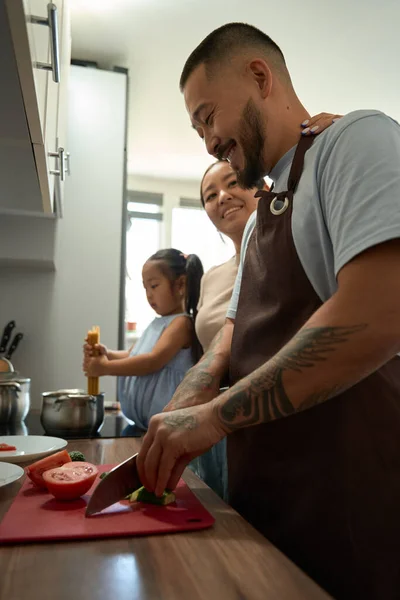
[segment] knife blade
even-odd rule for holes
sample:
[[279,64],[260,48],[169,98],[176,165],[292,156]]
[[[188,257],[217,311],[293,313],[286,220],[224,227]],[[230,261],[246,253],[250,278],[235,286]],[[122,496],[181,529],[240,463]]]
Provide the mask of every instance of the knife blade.
[[0,345],[0,353],[4,353],[6,349],[11,336],[12,330],[15,328],[16,324],[14,320],[12,320],[5,326],[1,340]]
[[137,453],[125,461],[111,470],[105,478],[101,480],[92,495],[87,506],[85,515],[90,516],[101,511],[126,497],[130,493],[142,486],[138,473],[136,463],[138,454]]

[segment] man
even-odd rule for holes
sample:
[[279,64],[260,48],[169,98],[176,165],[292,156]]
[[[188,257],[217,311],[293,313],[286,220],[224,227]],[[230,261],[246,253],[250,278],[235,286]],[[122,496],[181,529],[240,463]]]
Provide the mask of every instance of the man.
[[[269,175],[276,185],[273,192],[261,192],[256,219],[250,219],[243,240],[239,272],[226,324],[200,362],[188,374],[164,413],[153,417],[137,462],[145,486],[159,494],[167,487],[174,487],[188,462],[228,435],[229,490],[231,504],[295,562],[337,598],[389,599],[400,598],[400,357],[400,160],[400,127],[379,111],[359,111],[349,114],[312,141],[298,140],[298,123],[310,118],[294,90],[281,51],[269,37],[251,26],[232,23],[215,30],[194,51],[185,64],[180,82],[193,127],[205,141],[209,153],[229,160],[243,185],[250,187],[258,177]],[[232,386],[219,396],[219,383],[229,367]]]

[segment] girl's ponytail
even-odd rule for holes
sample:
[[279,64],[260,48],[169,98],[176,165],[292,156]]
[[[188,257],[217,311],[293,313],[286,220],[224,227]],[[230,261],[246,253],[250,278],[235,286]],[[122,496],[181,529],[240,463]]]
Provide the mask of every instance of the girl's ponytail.
[[194,254],[189,254],[186,258],[186,274],[187,278],[186,281],[186,312],[192,316],[194,321],[195,321],[197,314],[197,308],[200,296],[200,284],[204,271],[200,258]]

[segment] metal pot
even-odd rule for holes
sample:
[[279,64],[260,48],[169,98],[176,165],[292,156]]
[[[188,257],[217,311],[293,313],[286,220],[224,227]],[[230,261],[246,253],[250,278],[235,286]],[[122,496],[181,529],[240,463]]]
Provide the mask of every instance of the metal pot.
[[23,421],[29,412],[30,404],[30,379],[17,376],[16,373],[2,374],[0,378],[0,424],[15,423]]
[[42,400],[41,423],[47,434],[68,436],[75,435],[92,435],[98,432],[104,421],[104,394],[102,393],[95,396],[90,395],[78,390],[61,390],[53,392],[47,392],[42,394]]

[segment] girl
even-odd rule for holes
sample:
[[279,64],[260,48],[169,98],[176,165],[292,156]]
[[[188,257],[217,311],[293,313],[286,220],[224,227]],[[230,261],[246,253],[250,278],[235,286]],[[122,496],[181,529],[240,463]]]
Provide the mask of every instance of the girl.
[[94,348],[101,354],[93,357],[91,345],[85,344],[83,367],[86,376],[96,377],[107,375],[118,376],[118,398],[124,415],[142,429],[147,429],[150,418],[163,410],[187,372],[200,358],[201,348],[196,336],[194,328],[203,269],[200,259],[193,254],[187,256],[175,249],[164,249],[151,256],[145,264],[142,271],[143,283],[149,304],[159,316],[152,321],[134,347],[129,351],[110,351],[104,346],[100,344]]

